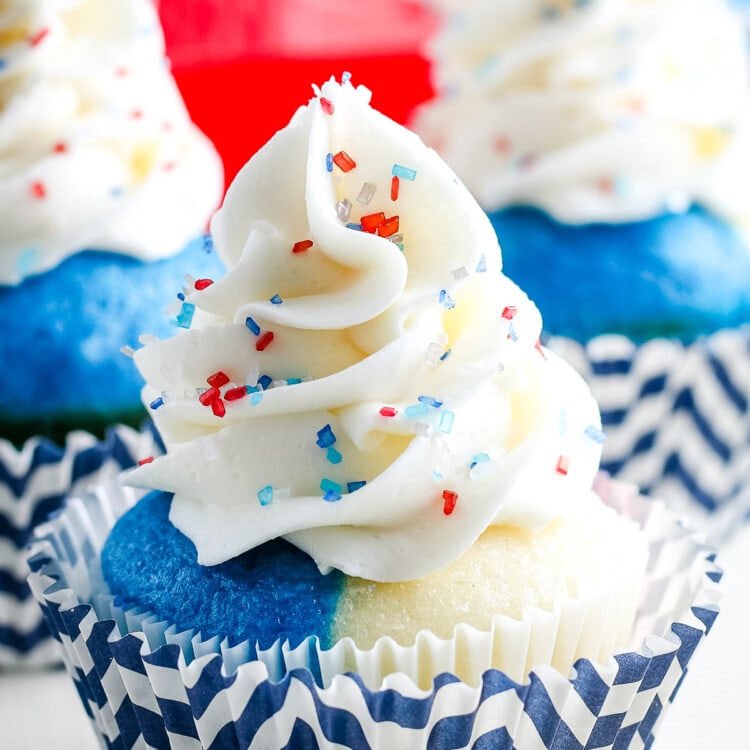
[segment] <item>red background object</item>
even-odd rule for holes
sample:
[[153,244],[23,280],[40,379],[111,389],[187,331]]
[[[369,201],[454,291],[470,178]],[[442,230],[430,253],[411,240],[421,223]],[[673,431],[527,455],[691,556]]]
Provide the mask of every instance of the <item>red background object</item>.
[[339,0],[161,0],[158,5],[174,75],[195,123],[213,140],[224,161],[227,185],[253,153],[290,120],[295,109],[312,97],[312,83],[320,84],[332,76],[340,80],[342,72],[351,72],[353,84],[363,84],[373,91],[373,106],[394,120],[405,124],[414,108],[432,95],[424,46],[435,27],[435,19],[421,4],[404,0],[380,0],[376,6]]

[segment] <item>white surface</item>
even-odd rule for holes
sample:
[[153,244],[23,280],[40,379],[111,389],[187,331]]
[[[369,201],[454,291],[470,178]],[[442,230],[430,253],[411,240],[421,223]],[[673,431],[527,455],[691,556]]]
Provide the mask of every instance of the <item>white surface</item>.
[[[698,650],[675,703],[669,709],[657,734],[654,750],[697,750],[710,747],[731,750],[747,747],[750,718],[747,687],[742,684],[750,672],[750,650],[747,646],[747,634],[750,627],[750,599],[747,595],[750,572],[750,526],[746,526],[720,555],[718,562],[726,571],[723,579],[725,594],[714,630]],[[98,745],[70,680],[63,671],[0,674],[0,750],[96,750]]]

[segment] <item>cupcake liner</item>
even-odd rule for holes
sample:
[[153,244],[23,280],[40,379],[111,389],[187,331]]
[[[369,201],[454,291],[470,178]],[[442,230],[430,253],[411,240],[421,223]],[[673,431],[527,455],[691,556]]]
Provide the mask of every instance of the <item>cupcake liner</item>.
[[584,344],[562,337],[551,337],[547,345],[573,365],[588,382],[601,409],[603,426],[608,436],[603,448],[602,468],[617,478],[638,485],[644,493],[663,498],[679,511],[689,513],[714,538],[719,539],[736,520],[750,512],[750,325],[734,330],[726,329],[688,344],[662,337],[638,344],[620,335],[601,335]]
[[[459,628],[451,641],[427,637],[412,648],[385,646],[361,653],[349,641],[323,652],[313,637],[293,649],[282,643],[261,653],[247,643],[234,646],[190,632],[182,633],[146,612],[125,605],[105,592],[97,565],[100,551],[114,520],[140,497],[136,491],[113,484],[68,501],[62,513],[37,529],[30,553],[30,586],[62,648],[66,664],[103,747],[214,748],[346,747],[353,748],[419,747],[442,748],[638,748],[650,746],[664,710],[674,696],[696,647],[709,631],[718,612],[720,572],[711,553],[689,526],[659,501],[643,498],[633,486],[601,476],[595,488],[606,503],[641,524],[650,542],[650,560],[634,629],[626,647],[596,662],[579,658],[568,675],[550,666],[536,666],[523,683],[496,669],[486,669],[474,685],[442,668],[453,661],[452,653],[476,649],[470,632]],[[423,690],[407,674],[395,672],[376,685],[367,671],[390,660],[396,668],[415,659],[419,651],[432,662],[435,679]]]
[[59,662],[60,654],[26,582],[28,571],[24,548],[32,536],[32,530],[50,514],[58,510],[68,495],[81,493],[89,486],[113,477],[142,458],[160,452],[158,437],[150,426],[141,432],[124,426],[114,426],[103,441],[84,431],[69,432],[64,448],[42,438],[31,438],[19,449],[0,437],[0,667],[19,666],[40,666]]

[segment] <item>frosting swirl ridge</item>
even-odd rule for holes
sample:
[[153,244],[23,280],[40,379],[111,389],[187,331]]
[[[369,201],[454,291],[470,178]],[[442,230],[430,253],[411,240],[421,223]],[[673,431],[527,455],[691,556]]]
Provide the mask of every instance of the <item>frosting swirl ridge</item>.
[[330,80],[237,175],[211,225],[215,245],[228,270],[227,276],[186,298],[185,305],[195,307],[191,328],[167,340],[148,342],[134,357],[147,383],[143,396],[166,443],[167,454],[133,471],[130,483],[174,492],[170,519],[195,543],[201,564],[215,564],[280,535],[310,554],[320,566],[376,580],[409,580],[441,567],[466,549],[490,523],[513,523],[539,528],[575,505],[589,490],[600,456],[599,413],[587,388],[573,370],[538,346],[541,316],[521,290],[502,274],[500,253],[492,226],[461,182],[419,138],[369,107],[368,89]]

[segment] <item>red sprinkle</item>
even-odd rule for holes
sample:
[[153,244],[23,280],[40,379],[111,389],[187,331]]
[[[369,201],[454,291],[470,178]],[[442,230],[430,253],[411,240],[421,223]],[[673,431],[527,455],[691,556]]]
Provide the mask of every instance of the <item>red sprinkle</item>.
[[348,172],[356,167],[356,163],[345,151],[341,151],[333,156],[333,162],[344,172]]
[[506,154],[510,152],[511,148],[511,142],[507,135],[501,134],[496,136],[493,140],[493,149],[500,153]]
[[227,390],[224,395],[224,399],[227,401],[234,401],[239,400],[243,398],[247,395],[247,389],[243,386],[239,386]]
[[47,193],[45,185],[40,181],[34,181],[30,186],[32,196],[37,199],[42,199],[46,197]]
[[320,100],[321,107],[326,115],[331,115],[334,113],[334,106],[332,102],[327,98],[321,97]]
[[196,290],[200,291],[205,289],[210,286],[214,283],[212,279],[205,278],[196,280],[194,286]]
[[362,216],[360,222],[364,232],[373,233],[386,221],[384,212],[379,212]]
[[119,77],[123,77],[128,76],[129,72],[128,68],[124,66],[121,66],[115,69],[115,75]]
[[207,378],[207,382],[214,388],[219,388],[224,385],[228,383],[231,379],[222,371],[218,371]]
[[143,114],[141,110],[135,110],[131,111],[130,116],[134,119],[140,119],[143,115]]
[[443,509],[444,515],[451,515],[455,509],[458,497],[458,493],[452,490],[446,490],[448,489],[442,491],[442,497],[444,501]]
[[398,232],[399,228],[399,216],[388,217],[377,229],[377,234],[382,237],[389,237]]
[[608,176],[602,176],[597,182],[597,187],[600,192],[607,193],[612,193],[614,188],[614,184],[612,178]]
[[516,316],[517,312],[517,306],[506,306],[503,311],[501,315],[503,319],[512,320]]
[[268,346],[274,339],[274,334],[270,331],[265,331],[260,335],[256,341],[256,351],[264,351]]
[[221,418],[225,416],[226,412],[226,408],[224,402],[219,398],[215,398],[211,403],[211,408],[214,415]]
[[297,242],[293,245],[292,252],[296,254],[297,253],[305,252],[313,246],[313,240],[303,240]]
[[543,349],[542,344],[540,339],[538,339],[535,345],[535,348],[544,359],[547,360],[546,355]]
[[561,455],[558,460],[556,467],[556,471],[563,476],[567,475],[569,470],[570,460],[567,456]]
[[138,465],[140,466],[151,463],[153,462],[154,458],[153,456],[149,456],[138,461]]
[[49,33],[49,28],[43,27],[28,39],[28,41],[31,46],[35,46],[39,44]]
[[400,182],[399,177],[394,175],[391,180],[391,193],[390,193],[392,201],[396,201],[399,196]]
[[379,410],[379,414],[384,417],[396,417],[397,411],[394,407],[388,406],[384,406]]
[[65,142],[59,141],[54,144],[52,149],[53,153],[64,153],[68,151],[68,147]]
[[218,387],[212,387],[207,390],[200,395],[199,398],[200,403],[205,406],[209,406],[214,401],[220,399],[220,393]]

